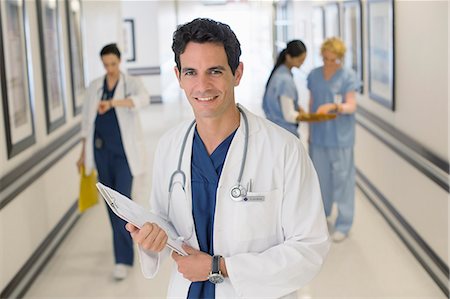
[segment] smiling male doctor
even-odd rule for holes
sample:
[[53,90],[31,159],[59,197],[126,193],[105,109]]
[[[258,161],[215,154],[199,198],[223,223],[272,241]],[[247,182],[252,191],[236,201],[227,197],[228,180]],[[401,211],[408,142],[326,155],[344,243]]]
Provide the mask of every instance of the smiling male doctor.
[[[155,156],[151,203],[153,212],[169,219],[185,242],[184,248],[189,256],[171,255],[176,263],[172,273],[168,294],[169,298],[295,298],[297,290],[309,282],[319,272],[329,247],[329,239],[316,172],[298,138],[274,124],[253,114],[235,102],[234,88],[239,85],[243,72],[243,65],[239,60],[241,52],[239,42],[229,26],[209,19],[196,19],[178,27],[174,34],[172,48],[175,54],[176,67],[175,72],[195,115],[195,124],[184,123],[168,132],[161,139]],[[167,234],[155,224],[147,223],[140,230],[128,223],[127,228],[138,245],[142,269],[145,276],[150,278],[156,275],[162,258],[169,252],[166,248]]]

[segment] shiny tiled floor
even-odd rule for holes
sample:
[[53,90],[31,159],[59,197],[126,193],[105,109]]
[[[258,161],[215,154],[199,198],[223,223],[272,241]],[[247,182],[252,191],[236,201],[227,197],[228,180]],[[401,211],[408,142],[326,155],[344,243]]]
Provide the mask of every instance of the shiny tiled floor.
[[[331,250],[322,271],[312,283],[299,291],[299,298],[399,298],[446,298],[443,294],[363,195],[357,190],[355,225],[348,239],[341,243],[332,245]],[[136,263],[127,279],[120,282],[113,281],[111,274],[113,263],[111,233],[105,205],[101,203],[84,214],[27,293],[25,298],[165,298],[171,264],[171,259],[165,261],[159,274],[155,279],[147,280],[142,277],[138,263]],[[149,147],[149,155],[153,155],[154,149],[159,136],[167,129],[183,119],[191,118],[189,107],[181,101],[174,101],[160,105],[152,105],[142,113]],[[135,200],[144,205],[148,205],[147,200],[150,177],[138,177],[135,182]],[[243,103],[251,107],[251,103]]]

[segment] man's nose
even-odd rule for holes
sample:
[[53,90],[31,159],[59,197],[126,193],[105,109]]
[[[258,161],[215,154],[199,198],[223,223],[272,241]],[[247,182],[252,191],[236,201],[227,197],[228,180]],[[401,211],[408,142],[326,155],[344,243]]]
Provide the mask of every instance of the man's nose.
[[211,81],[209,77],[210,76],[204,75],[198,75],[197,87],[201,90],[205,90],[210,88],[211,86]]

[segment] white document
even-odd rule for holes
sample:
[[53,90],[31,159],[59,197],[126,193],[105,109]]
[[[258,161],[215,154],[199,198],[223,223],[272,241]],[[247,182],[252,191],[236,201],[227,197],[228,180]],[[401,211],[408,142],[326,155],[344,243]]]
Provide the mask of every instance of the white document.
[[96,186],[102,196],[108,205],[115,214],[124,220],[140,228],[147,222],[155,223],[163,229],[168,236],[167,246],[179,254],[184,256],[188,255],[182,248],[182,241],[178,239],[178,236],[172,223],[147,210],[143,207],[116,191],[98,182]]

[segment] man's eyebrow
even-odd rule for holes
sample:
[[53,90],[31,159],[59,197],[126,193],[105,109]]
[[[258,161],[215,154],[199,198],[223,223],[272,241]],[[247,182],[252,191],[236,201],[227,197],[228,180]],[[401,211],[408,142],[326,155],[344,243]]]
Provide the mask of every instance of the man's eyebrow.
[[183,73],[189,71],[194,71],[195,69],[194,68],[186,67],[184,68],[181,69],[181,70]]
[[226,70],[226,68],[220,65],[216,66],[214,66],[207,69],[210,70],[219,70],[217,69],[224,71]]

